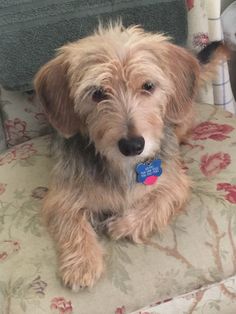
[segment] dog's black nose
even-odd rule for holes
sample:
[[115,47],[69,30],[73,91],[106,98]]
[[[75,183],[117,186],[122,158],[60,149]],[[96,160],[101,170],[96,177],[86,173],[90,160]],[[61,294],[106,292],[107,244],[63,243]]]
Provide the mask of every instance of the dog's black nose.
[[124,155],[127,156],[133,156],[141,154],[143,151],[145,143],[145,141],[143,137],[134,137],[127,139],[123,138],[119,140],[118,144],[120,152]]

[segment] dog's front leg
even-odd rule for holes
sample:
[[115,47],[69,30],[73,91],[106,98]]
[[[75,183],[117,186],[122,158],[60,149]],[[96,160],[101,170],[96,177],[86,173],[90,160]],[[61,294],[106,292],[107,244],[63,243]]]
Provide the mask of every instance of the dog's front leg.
[[[108,232],[113,239],[129,238],[136,243],[145,243],[153,233],[164,229],[172,216],[183,208],[189,196],[190,182],[187,176],[180,171],[181,175],[177,175],[167,178],[160,188],[157,189],[148,194],[133,207],[124,212],[124,215],[112,221],[108,224]],[[171,181],[171,185],[167,183]]]
[[159,201],[154,202],[143,207],[139,207],[133,208],[129,210],[122,216],[113,221],[109,222],[108,227],[108,232],[113,239],[118,240],[122,238],[127,238],[136,243],[144,243],[147,241],[151,234],[162,229],[166,226],[172,213],[171,207],[159,199]]
[[57,246],[58,251],[60,275],[64,284],[75,291],[85,287],[91,287],[101,275],[103,270],[103,250],[97,239],[97,235],[90,224],[87,218],[87,210],[81,206],[82,202],[78,201],[74,202],[72,196],[66,191],[56,191],[51,191],[47,197],[43,209],[43,214],[48,226],[49,230],[53,237]]

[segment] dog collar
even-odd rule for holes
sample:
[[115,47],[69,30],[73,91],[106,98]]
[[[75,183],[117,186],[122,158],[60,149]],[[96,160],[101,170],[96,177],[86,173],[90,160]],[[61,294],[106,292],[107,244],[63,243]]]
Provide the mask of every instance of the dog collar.
[[154,184],[157,180],[160,175],[161,177],[162,172],[161,163],[162,163],[161,159],[155,159],[150,162],[140,163],[136,166],[137,179],[136,179],[138,183],[142,183],[146,185],[150,185]]

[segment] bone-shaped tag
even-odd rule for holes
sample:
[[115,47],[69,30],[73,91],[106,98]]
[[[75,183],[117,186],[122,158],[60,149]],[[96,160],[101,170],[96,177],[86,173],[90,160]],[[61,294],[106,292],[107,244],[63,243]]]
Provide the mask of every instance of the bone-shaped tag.
[[146,185],[151,185],[155,183],[160,175],[162,174],[161,162],[163,162],[159,159],[156,159],[151,162],[152,163],[147,164],[145,163],[141,163],[136,166],[137,180],[137,182],[142,183]]

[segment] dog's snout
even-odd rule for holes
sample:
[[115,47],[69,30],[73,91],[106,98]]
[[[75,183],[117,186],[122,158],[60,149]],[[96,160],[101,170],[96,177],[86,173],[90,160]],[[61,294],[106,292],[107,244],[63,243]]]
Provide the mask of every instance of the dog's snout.
[[128,156],[133,156],[138,155],[142,153],[144,148],[145,142],[144,138],[140,136],[141,137],[134,137],[127,139],[123,138],[119,140],[118,145],[120,151],[123,155]]

